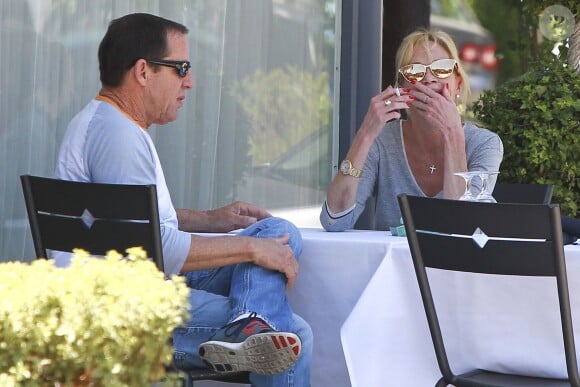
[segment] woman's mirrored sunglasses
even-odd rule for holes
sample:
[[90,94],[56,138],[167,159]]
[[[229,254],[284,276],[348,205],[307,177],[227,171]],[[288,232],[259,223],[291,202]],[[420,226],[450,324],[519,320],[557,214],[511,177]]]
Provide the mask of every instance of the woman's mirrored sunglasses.
[[426,74],[428,67],[435,78],[444,79],[450,76],[453,72],[457,63],[454,59],[440,59],[434,61],[429,65],[415,63],[404,66],[399,69],[399,73],[408,81],[410,82],[423,80]]
[[191,65],[189,61],[176,61],[172,60],[152,59],[148,59],[147,62],[154,64],[163,66],[172,67],[176,69],[179,76],[181,77],[185,77],[190,69]]

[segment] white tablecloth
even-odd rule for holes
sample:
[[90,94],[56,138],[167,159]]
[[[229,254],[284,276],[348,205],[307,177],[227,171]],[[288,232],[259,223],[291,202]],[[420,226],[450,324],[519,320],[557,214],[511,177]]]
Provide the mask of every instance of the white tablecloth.
[[[439,313],[442,332],[445,339],[451,366],[456,373],[475,367],[506,372],[520,372],[532,375],[566,377],[566,370],[555,284],[555,280],[544,278],[522,278],[489,276],[476,280],[475,275],[466,273],[446,273],[429,269],[429,276],[437,306],[443,308]],[[408,246],[393,244],[342,328],[341,336],[353,387],[420,386],[433,386],[440,376],[415,276]],[[580,246],[566,246],[565,250],[577,349],[580,350]],[[453,302],[436,302],[438,298]]]
[[371,278],[384,258],[390,244],[407,240],[400,237],[391,237],[389,232],[369,231],[351,231],[335,233],[326,232],[320,229],[303,230],[304,250],[300,260],[300,271],[296,283],[289,296],[294,311],[310,323],[314,334],[314,348],[312,368],[312,387],[350,387],[349,376],[340,339],[340,330]]
[[[288,295],[294,311],[306,319],[312,327],[315,339],[312,369],[312,387],[343,387],[434,386],[439,374],[406,238],[390,236],[388,232],[368,231],[353,231],[329,233],[319,229],[301,229],[305,246],[300,261],[300,272],[294,287]],[[486,283],[473,282],[469,274],[459,274],[442,286],[443,277],[431,277],[435,298],[442,289],[454,298],[471,297],[478,293],[478,302],[471,302],[469,309],[453,310],[448,313],[461,319],[441,321],[443,332],[461,332],[461,326],[478,325],[478,337],[485,338],[472,343],[462,338],[448,342],[451,365],[456,372],[464,370],[471,365],[463,362],[465,352],[480,365],[504,371],[508,366],[517,369],[543,370],[548,374],[560,375],[565,370],[555,292],[550,283],[528,286],[526,282],[507,277],[502,285],[491,290],[482,290]],[[566,246],[565,250],[576,329],[580,341],[580,246]],[[491,316],[503,316],[507,313],[520,315],[520,323],[506,323],[505,328],[512,340],[490,340],[499,333],[486,331]],[[530,317],[538,308],[545,311],[539,321]],[[196,382],[200,386],[231,386],[213,382]],[[532,306],[520,301],[530,296],[536,301]],[[520,353],[516,344],[522,341],[527,345]],[[488,352],[493,356],[485,358],[479,353]],[[522,365],[512,360],[516,358],[523,359]]]

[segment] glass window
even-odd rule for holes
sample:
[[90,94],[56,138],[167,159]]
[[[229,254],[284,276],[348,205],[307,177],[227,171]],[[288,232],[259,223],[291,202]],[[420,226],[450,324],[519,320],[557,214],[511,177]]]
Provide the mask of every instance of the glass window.
[[479,23],[475,15],[470,7],[465,0],[430,0],[431,10],[431,15],[439,16],[449,18],[458,21],[470,23]]
[[[111,19],[132,12],[149,12],[181,22],[189,27],[190,49],[195,86],[188,94],[177,121],[164,126],[151,128],[175,207],[213,209],[238,199],[253,202],[275,213],[300,215],[299,207],[320,207],[333,171],[331,159],[333,130],[335,60],[338,48],[335,39],[337,0],[217,0],[205,1],[183,0],[116,1],[68,0],[3,0],[0,4],[0,210],[0,260],[34,258],[19,178],[23,173],[52,177],[59,145],[69,120],[100,90],[97,47]],[[311,212],[305,218],[288,216],[300,226],[309,226],[319,221]]]

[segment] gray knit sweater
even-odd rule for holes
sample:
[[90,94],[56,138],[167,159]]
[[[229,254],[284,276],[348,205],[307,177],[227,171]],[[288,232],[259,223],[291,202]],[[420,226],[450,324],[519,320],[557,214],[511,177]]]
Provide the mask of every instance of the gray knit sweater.
[[[370,149],[363,170],[357,193],[356,204],[353,210],[336,218],[331,217],[324,202],[320,217],[321,224],[328,231],[341,231],[352,228],[363,210],[368,198],[373,194],[376,187],[375,229],[384,230],[400,225],[401,215],[396,196],[402,193],[419,196],[426,196],[417,183],[412,173],[408,163],[402,140],[402,128],[399,120],[387,124]],[[498,135],[486,129],[481,128],[467,122],[464,126],[466,147],[467,165],[470,171],[479,170],[498,171],[503,155],[503,145]],[[479,179],[474,179],[474,191],[479,191]],[[490,179],[490,191],[495,186],[496,176]],[[442,197],[442,190],[434,197]]]

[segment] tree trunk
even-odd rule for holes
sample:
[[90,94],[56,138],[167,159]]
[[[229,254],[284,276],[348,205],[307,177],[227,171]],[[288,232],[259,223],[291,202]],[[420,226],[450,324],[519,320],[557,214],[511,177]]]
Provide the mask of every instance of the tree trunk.
[[569,66],[577,72],[580,73],[580,20],[575,25],[574,31],[570,37],[569,41],[568,62]]

